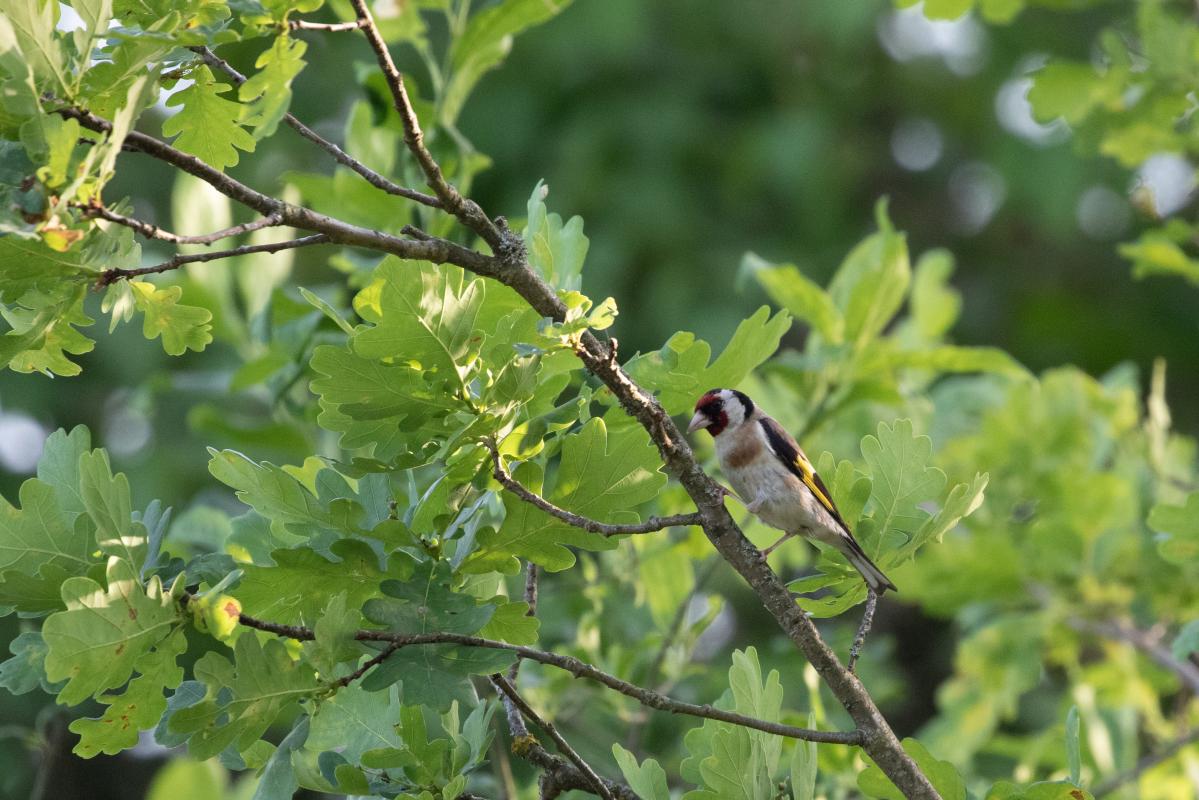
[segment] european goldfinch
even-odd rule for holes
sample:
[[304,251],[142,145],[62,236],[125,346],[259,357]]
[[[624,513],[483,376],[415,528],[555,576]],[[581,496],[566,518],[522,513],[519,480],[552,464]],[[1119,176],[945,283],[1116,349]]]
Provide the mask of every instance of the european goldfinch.
[[862,575],[870,589],[877,594],[897,588],[861,549],[835,505],[828,490],[799,445],[777,422],[762,411],[743,392],[727,389],[712,389],[699,398],[688,428],[689,434],[704,428],[714,437],[716,452],[724,474],[749,511],[766,524],[784,531],[785,535],[762,553],[766,556],[791,536],[802,535],[830,545],[843,554]]

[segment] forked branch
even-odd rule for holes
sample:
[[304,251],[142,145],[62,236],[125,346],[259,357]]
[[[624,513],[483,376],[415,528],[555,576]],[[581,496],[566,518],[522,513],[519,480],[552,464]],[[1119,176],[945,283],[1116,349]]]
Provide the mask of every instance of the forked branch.
[[177,255],[167,261],[156,265],[132,269],[114,268],[103,271],[96,283],[97,287],[103,287],[121,280],[127,280],[146,275],[162,273],[177,269],[187,264],[205,262],[258,253],[275,253],[285,250],[321,244],[330,243],[330,238],[322,233],[296,239],[274,243],[243,246],[226,250],[214,251],[185,255]]

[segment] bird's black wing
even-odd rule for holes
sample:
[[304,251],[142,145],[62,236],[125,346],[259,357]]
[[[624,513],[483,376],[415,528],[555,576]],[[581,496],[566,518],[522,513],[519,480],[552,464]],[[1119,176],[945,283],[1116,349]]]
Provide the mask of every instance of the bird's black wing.
[[851,532],[837,509],[829,491],[795,439],[770,417],[763,416],[759,421],[772,451],[787,467],[792,473],[802,481],[847,534]]

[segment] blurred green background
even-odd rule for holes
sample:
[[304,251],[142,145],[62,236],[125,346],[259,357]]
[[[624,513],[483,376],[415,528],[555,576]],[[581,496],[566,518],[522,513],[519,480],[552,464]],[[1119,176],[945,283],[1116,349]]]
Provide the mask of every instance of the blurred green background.
[[[972,18],[938,24],[878,1],[796,0],[744,4],[671,0],[577,0],[561,17],[522,36],[503,67],[483,81],[463,115],[461,130],[495,165],[476,180],[474,195],[490,213],[521,217],[532,185],[544,178],[553,210],[583,216],[591,245],[584,290],[619,299],[622,354],[655,348],[680,328],[720,344],[765,298],[737,274],[744,251],[795,264],[821,283],[872,225],[874,200],[887,194],[896,228],[907,231],[913,254],[944,245],[958,257],[954,283],[965,295],[959,342],[1002,346],[1032,370],[1073,362],[1094,375],[1131,361],[1144,373],[1159,355],[1171,365],[1168,393],[1178,428],[1198,431],[1195,294],[1174,279],[1135,280],[1114,247],[1155,222],[1128,202],[1134,187],[1146,183],[1163,212],[1189,203],[1190,171],[1169,157],[1152,160],[1138,175],[1079,151],[1065,128],[1034,123],[1026,103],[1027,73],[1053,54],[1083,60],[1111,10],[1104,6],[1067,15],[1029,9],[1010,27],[986,26]],[[228,373],[238,362],[218,347],[172,360],[127,327],[100,339],[94,352],[81,358],[83,376],[65,379],[0,372],[0,488],[9,498],[33,468],[45,431],[87,423],[133,483],[135,506],[159,496],[180,507],[202,498],[229,503],[205,471],[206,445],[225,445],[224,430],[258,411],[226,398]],[[297,79],[293,112],[324,134],[340,140],[348,109],[359,96],[355,68],[370,55],[358,36],[308,34],[310,67]],[[55,766],[63,786],[86,785],[88,798],[140,797],[137,755],[82,763],[62,756]],[[233,172],[264,191],[277,191],[286,170],[330,168],[311,147],[287,130]],[[140,217],[168,225],[172,174],[159,164],[130,155],[107,196],[131,196]],[[914,674],[929,668],[928,688],[947,670],[951,651],[934,625],[911,616],[881,621],[905,644],[895,655]],[[26,797],[33,777],[22,743],[0,738],[0,795]],[[0,694],[0,720],[27,719],[40,711],[44,696]],[[315,251],[297,254],[298,282],[309,287],[337,280]],[[897,728],[911,732],[932,712],[931,698],[916,695],[898,709]],[[261,431],[255,457],[283,461],[294,449],[287,435]],[[245,71],[254,53],[230,48],[224,54]],[[17,619],[0,620],[0,642],[16,633]],[[77,768],[91,771],[87,779],[70,780]]]

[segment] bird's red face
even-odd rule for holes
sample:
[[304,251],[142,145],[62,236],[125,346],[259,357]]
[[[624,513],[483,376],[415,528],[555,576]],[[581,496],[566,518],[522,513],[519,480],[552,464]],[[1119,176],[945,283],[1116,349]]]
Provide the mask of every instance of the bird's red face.
[[728,426],[729,420],[725,407],[725,396],[726,390],[714,389],[701,396],[695,406],[695,412],[688,427],[688,432],[692,433],[702,428],[706,428],[713,437],[717,436]]

